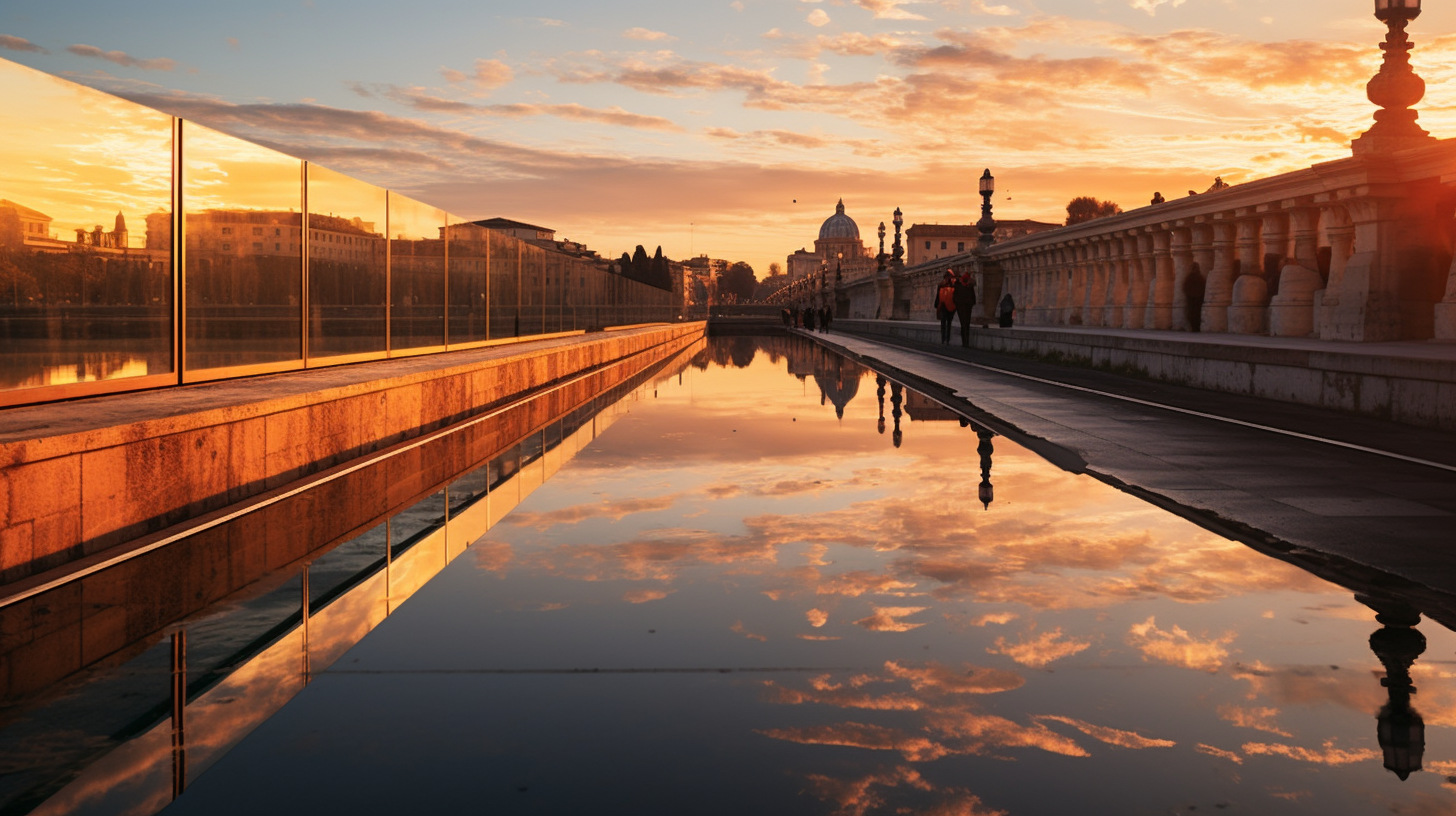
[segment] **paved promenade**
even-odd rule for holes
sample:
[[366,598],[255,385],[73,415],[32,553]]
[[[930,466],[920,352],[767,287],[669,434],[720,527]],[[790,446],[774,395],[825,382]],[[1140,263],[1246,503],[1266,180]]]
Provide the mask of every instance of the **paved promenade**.
[[1287,431],[1395,453],[1456,468],[1456,434],[1299,405],[1187,387],[946,346],[900,341],[894,344],[836,333],[812,336],[875,365],[883,365],[941,386],[1013,429],[1034,437],[1032,448],[1064,448],[1063,461],[1085,460],[1086,471],[1225,533],[1278,554],[1329,554],[1412,582],[1442,596],[1456,596],[1456,469],[1445,469],[1096,394],[1027,378],[1031,377]]

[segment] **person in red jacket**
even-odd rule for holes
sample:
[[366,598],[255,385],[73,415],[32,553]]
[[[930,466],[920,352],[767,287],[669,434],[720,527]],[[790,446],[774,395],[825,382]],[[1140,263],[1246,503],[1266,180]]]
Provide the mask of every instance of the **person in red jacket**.
[[951,271],[947,270],[943,279],[936,290],[935,307],[936,316],[940,323],[942,344],[949,344],[950,338],[952,321],[956,313],[956,309],[954,297],[955,289],[955,278]]

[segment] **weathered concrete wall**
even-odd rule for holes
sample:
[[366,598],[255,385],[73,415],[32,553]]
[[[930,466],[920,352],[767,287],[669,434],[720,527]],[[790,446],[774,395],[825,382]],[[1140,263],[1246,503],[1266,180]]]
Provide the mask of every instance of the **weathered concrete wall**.
[[[1086,365],[1131,371],[1152,378],[1191,386],[1384,417],[1417,426],[1456,429],[1456,360],[1407,358],[1343,351],[1332,345],[1329,350],[1189,342],[1171,334],[1167,339],[1056,331],[1051,329],[1022,330],[972,329],[972,348],[985,351],[1028,356],[1054,356]],[[895,337],[938,344],[937,324],[897,321],[839,321],[835,329],[871,337]]]
[[294,481],[299,478],[439,428],[544,385],[704,332],[700,322],[601,333],[450,353],[12,409],[0,412],[0,583],[12,582]]

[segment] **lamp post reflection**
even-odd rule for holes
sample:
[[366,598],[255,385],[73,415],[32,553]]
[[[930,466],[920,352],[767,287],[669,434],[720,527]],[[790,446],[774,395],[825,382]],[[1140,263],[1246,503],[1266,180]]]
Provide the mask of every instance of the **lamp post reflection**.
[[885,415],[884,410],[887,379],[882,375],[876,375],[878,410],[877,432],[883,436],[886,426]]
[[1383,754],[1384,766],[1404,781],[1413,772],[1421,770],[1424,747],[1424,720],[1411,705],[1411,696],[1417,692],[1410,674],[1411,667],[1425,649],[1426,639],[1414,627],[1420,623],[1420,613],[1402,604],[1381,603],[1377,606],[1367,597],[1357,596],[1358,600],[1377,610],[1376,620],[1383,626],[1370,635],[1370,647],[1385,668],[1387,674],[1380,682],[1387,689],[1388,701],[1381,709],[1377,718],[1377,738]]
[[994,447],[991,440],[994,434],[987,430],[977,429],[976,433],[980,441],[977,449],[981,473],[981,481],[978,487],[978,499],[983,505],[983,510],[989,510],[989,505],[994,499],[994,489],[990,479]]
[[901,446],[903,438],[900,422],[902,417],[903,389],[899,383],[891,383],[891,398],[893,423],[892,440],[893,445],[896,449]]

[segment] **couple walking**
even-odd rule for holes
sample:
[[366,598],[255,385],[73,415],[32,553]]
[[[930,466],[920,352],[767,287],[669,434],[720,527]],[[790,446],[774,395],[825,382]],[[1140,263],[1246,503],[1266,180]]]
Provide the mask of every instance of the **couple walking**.
[[970,321],[972,311],[977,302],[975,284],[969,272],[963,270],[958,277],[952,270],[947,270],[943,279],[936,290],[935,307],[936,315],[940,323],[942,344],[949,344],[950,340],[952,320],[958,315],[960,322],[961,343],[963,347],[970,348]]

